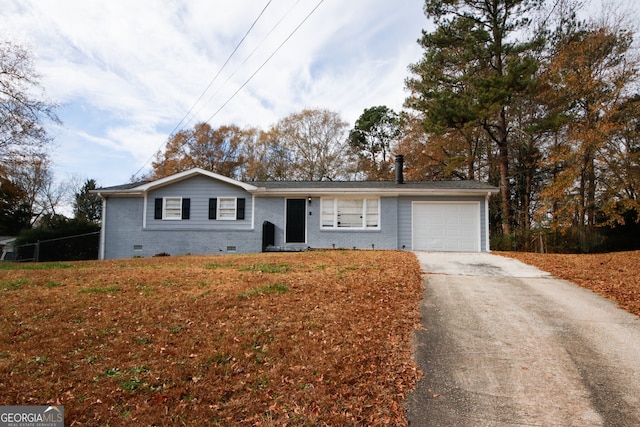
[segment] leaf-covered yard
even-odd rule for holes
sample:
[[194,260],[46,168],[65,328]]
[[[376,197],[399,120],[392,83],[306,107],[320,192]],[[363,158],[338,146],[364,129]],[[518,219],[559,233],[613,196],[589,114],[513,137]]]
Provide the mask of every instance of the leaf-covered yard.
[[541,254],[533,253],[501,252],[500,255],[512,257],[551,273],[557,277],[568,280],[613,300],[622,308],[632,313],[640,316],[640,251],[598,254]]
[[402,425],[406,423],[403,399],[419,377],[411,357],[411,336],[419,320],[418,305],[422,292],[420,266],[412,253],[376,251],[316,251],[307,253],[174,257],[94,262],[34,264],[0,264],[0,402],[5,405],[64,404],[66,425]]

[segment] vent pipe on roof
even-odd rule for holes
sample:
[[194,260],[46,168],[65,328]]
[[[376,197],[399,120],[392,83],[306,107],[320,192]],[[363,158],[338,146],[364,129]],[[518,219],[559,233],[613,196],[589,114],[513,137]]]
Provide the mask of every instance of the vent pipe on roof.
[[395,180],[397,184],[402,184],[404,183],[403,170],[404,159],[403,155],[396,155],[395,160],[395,174],[396,178]]

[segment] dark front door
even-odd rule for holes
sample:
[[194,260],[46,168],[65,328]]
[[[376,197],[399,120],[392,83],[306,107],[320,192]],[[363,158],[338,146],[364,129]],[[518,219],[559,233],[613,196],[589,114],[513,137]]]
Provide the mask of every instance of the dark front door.
[[285,237],[286,243],[305,243],[306,218],[306,199],[286,199],[286,235]]

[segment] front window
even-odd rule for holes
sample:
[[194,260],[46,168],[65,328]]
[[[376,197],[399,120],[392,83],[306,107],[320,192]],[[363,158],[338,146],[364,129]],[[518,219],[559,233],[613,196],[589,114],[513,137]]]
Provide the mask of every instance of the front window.
[[182,219],[182,198],[178,197],[167,197],[163,199],[164,204],[163,209],[163,220],[178,220]]
[[370,229],[379,227],[379,198],[339,198],[335,199],[327,198],[323,198],[321,210],[321,227],[326,228]]
[[236,220],[236,198],[218,198],[218,215],[217,220]]
[[379,225],[379,199],[366,199],[365,215],[366,221],[366,228],[377,228]]

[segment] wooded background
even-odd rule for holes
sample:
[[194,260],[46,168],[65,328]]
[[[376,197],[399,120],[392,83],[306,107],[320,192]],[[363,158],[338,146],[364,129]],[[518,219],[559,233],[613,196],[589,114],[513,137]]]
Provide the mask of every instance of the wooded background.
[[[405,155],[405,180],[479,180],[497,186],[501,192],[491,199],[490,218],[493,249],[575,252],[633,249],[640,248],[639,204],[640,174],[640,92],[638,88],[638,57],[633,21],[613,10],[579,20],[582,4],[568,0],[425,0],[424,12],[430,27],[418,41],[424,52],[420,60],[408,66],[405,108],[399,113],[383,105],[366,108],[353,126],[329,109],[307,108],[283,118],[266,130],[229,124],[200,123],[169,136],[163,149],[157,152],[150,171],[137,180],[158,179],[196,166],[244,181],[287,180],[393,180],[394,155]],[[41,122],[44,116],[56,122],[55,105],[42,98],[24,98],[26,84],[40,88],[26,50],[6,42],[0,46],[3,86],[0,131],[0,215],[0,235],[51,221],[63,196],[53,184],[46,149],[51,141]],[[75,186],[74,213],[94,222],[99,221],[99,203],[87,193],[98,183],[88,179],[83,187]]]

